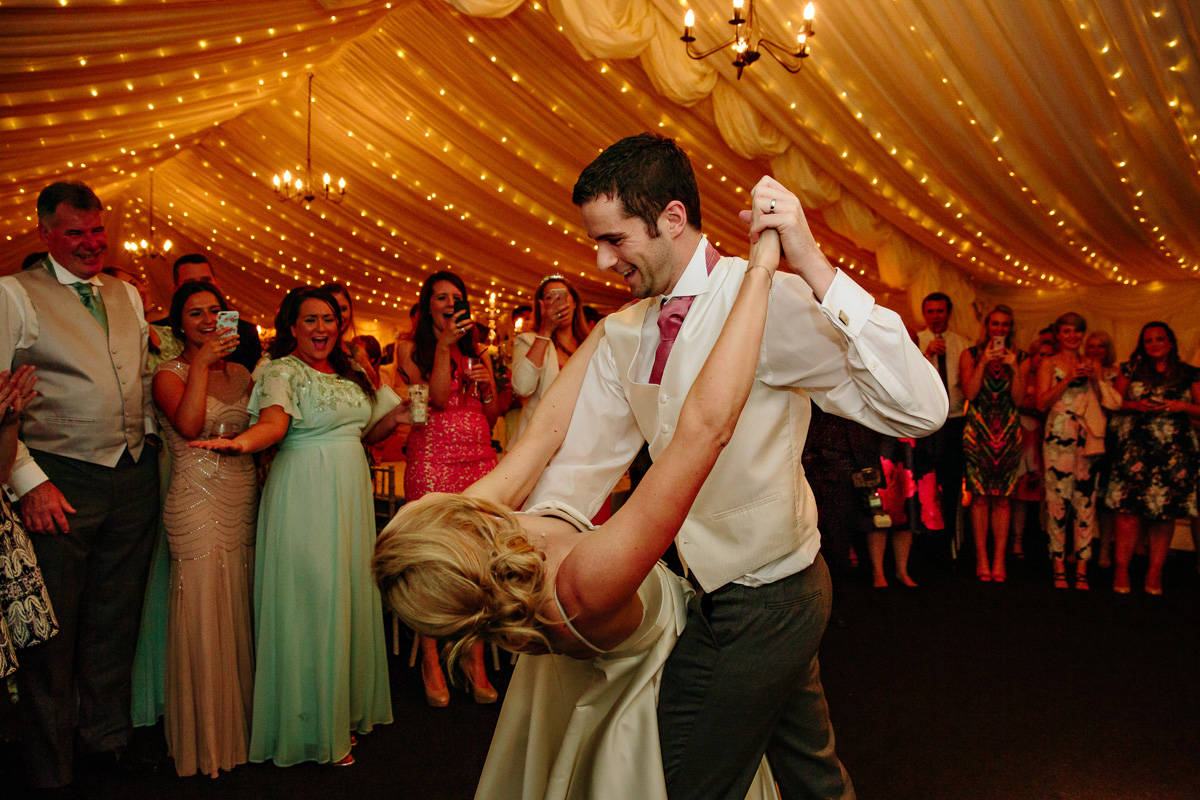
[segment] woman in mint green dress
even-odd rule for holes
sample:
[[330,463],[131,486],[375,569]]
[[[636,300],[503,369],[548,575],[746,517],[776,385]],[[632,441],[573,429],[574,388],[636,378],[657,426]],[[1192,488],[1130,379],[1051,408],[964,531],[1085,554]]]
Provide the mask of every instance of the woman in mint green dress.
[[255,452],[277,442],[280,446],[261,497],[257,531],[257,558],[254,591],[256,627],[256,672],[249,758],[285,766],[307,761],[345,765],[352,763],[353,732],[368,733],[375,724],[392,722],[383,622],[379,593],[369,572],[376,531],[369,471],[363,446],[385,438],[406,415],[390,388],[377,391],[340,348],[340,316],[335,299],[325,289],[305,288],[288,293],[276,318],[277,338],[248,406],[255,424],[233,440],[192,443],[223,452]]

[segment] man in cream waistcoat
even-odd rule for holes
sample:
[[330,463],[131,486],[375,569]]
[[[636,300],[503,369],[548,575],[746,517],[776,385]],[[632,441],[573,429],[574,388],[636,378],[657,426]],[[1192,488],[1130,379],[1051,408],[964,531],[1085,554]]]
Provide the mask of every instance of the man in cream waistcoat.
[[37,199],[38,233],[50,252],[40,265],[0,280],[0,368],[34,365],[38,395],[24,411],[17,460],[7,486],[20,497],[20,513],[28,531],[61,629],[59,635],[25,653],[19,673],[25,716],[25,764],[32,787],[50,790],[72,784],[76,738],[80,749],[119,762],[130,730],[130,678],[141,606],[158,512],[157,453],[145,443],[153,421],[146,363],[148,329],[133,286],[101,274],[107,245],[98,197],[83,183],[54,183],[42,191]]
[[[669,797],[743,799],[765,751],[784,797],[853,798],[853,786],[837,758],[818,668],[817,647],[829,615],[830,579],[820,554],[815,505],[800,464],[812,403],[891,435],[922,436],[942,425],[948,400],[936,373],[911,342],[900,319],[827,262],[817,247],[795,196],[772,178],[762,178],[751,199],[764,213],[750,237],[769,227],[777,230],[788,265],[801,276],[775,273],[755,385],[731,441],[716,463],[675,542],[692,579],[703,593],[691,603],[688,623],[665,668],[659,698],[659,732]],[[592,361],[565,442],[526,502],[563,499],[593,516],[644,442],[656,457],[671,439],[683,400],[721,329],[747,268],[746,261],[720,256],[700,232],[699,196],[689,159],[672,140],[644,133],[615,143],[582,172],[573,194],[589,236],[597,242],[597,267],[620,275],[640,302],[606,318],[606,337]]]

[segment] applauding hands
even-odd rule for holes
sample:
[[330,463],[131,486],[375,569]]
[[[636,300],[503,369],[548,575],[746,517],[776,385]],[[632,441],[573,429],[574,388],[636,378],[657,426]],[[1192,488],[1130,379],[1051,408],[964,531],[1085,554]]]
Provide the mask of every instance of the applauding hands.
[[36,394],[34,387],[37,379],[34,373],[34,367],[30,365],[20,367],[15,371],[0,371],[0,409],[4,409],[1,424],[5,426],[15,425],[19,420],[21,413]]

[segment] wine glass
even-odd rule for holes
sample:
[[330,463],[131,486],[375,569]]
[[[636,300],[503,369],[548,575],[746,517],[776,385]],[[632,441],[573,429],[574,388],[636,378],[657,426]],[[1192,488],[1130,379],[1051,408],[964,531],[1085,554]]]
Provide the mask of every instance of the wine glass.
[[[233,439],[238,433],[233,423],[228,421],[218,420],[212,426],[206,438],[210,440],[215,439]],[[219,469],[220,461],[220,453],[217,451],[208,451],[211,456],[214,470]]]

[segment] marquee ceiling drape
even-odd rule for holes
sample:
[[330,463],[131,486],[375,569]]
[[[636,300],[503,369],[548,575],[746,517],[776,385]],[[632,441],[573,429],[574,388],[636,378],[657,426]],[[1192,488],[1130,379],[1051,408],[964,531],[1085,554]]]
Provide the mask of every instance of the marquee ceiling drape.
[[[176,250],[208,252],[243,312],[265,323],[286,288],[333,279],[348,283],[359,299],[359,317],[389,330],[403,319],[425,274],[446,266],[463,274],[474,297],[495,290],[501,307],[520,301],[547,272],[569,274],[588,301],[610,310],[628,297],[624,289],[593,268],[593,251],[568,196],[577,173],[608,142],[645,129],[673,136],[691,153],[701,182],[705,232],[730,253],[747,249],[737,215],[757,177],[770,171],[800,194],[826,254],[911,319],[914,298],[941,287],[967,308],[1003,299],[1039,325],[1055,309],[1096,298],[1100,316],[1128,338],[1127,310],[1165,296],[1200,299],[1200,145],[1197,141],[1197,10],[1190,2],[1103,0],[869,0],[819,3],[811,57],[797,76],[764,57],[737,80],[726,53],[691,62],[679,42],[684,6],[674,0],[428,0],[276,0],[270,3],[52,0],[0,4],[0,145],[5,167],[0,193],[1,272],[14,272],[24,254],[38,249],[33,199],[46,182],[66,178],[88,181],[107,204],[111,261],[125,261],[124,236],[148,237],[149,174],[154,170],[156,237],[173,239]],[[271,190],[271,175],[304,167],[306,74],[314,72],[313,169],[347,179],[345,202],[283,203]],[[800,2],[757,0],[756,11],[771,38],[787,41],[800,21]],[[728,35],[729,2],[694,0],[698,47]],[[160,261],[141,261],[161,302],[169,291],[169,272]]]

